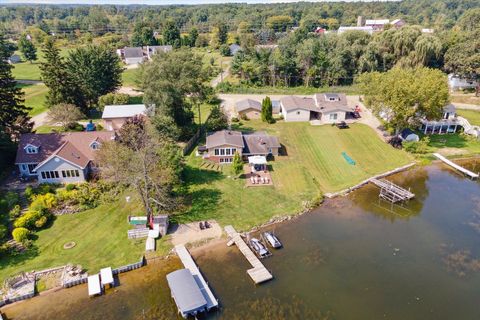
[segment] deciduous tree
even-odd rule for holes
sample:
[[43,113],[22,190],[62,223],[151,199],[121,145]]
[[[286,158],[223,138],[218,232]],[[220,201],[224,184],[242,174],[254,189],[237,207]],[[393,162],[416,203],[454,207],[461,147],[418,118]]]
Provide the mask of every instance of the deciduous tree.
[[73,124],[82,119],[84,116],[78,107],[72,104],[61,103],[56,105],[52,106],[48,111],[47,117],[51,124],[60,123],[64,129],[68,128]]

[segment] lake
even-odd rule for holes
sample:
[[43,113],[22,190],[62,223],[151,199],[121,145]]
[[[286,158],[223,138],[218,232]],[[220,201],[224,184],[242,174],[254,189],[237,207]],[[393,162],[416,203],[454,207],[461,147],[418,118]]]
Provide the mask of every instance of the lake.
[[[263,261],[271,271],[276,279],[256,287],[246,273],[250,266],[235,246],[227,247],[224,242],[194,251],[194,258],[222,304],[220,311],[209,314],[207,319],[480,319],[480,183],[468,179],[441,165],[432,166],[416,168],[388,178],[416,193],[416,198],[401,208],[379,200],[377,188],[369,185],[344,197],[326,201],[321,207],[296,219],[271,227],[284,244],[284,248],[273,252],[273,256]],[[120,275],[120,285],[103,296],[89,300],[86,285],[59,291],[2,309],[9,319],[177,319],[176,310],[164,276],[182,265],[177,258],[152,262],[147,267]],[[480,161],[470,161],[466,165],[475,172],[480,171]]]

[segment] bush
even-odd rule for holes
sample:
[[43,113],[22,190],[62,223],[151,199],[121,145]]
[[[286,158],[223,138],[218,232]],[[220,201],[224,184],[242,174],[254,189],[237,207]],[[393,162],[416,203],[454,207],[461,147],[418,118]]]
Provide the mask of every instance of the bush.
[[27,198],[31,199],[35,195],[42,195],[48,193],[55,193],[56,189],[60,187],[60,185],[56,184],[50,184],[44,183],[44,184],[37,185],[39,186],[33,188],[29,186],[26,188],[24,193]]
[[38,229],[42,228],[47,223],[48,219],[48,217],[47,216],[43,216],[41,217],[37,220],[35,222],[35,227]]
[[230,56],[231,56],[231,53],[229,45],[225,44],[224,44],[220,46],[219,51],[220,49],[220,54],[225,57]]
[[28,229],[21,227],[17,228],[16,228],[12,231],[12,235],[15,241],[22,243],[26,242],[28,239],[30,235],[30,231]]
[[42,217],[44,213],[43,211],[29,210],[28,210],[20,217],[14,222],[14,227],[19,228],[28,228],[33,229],[35,226],[35,222]]
[[9,211],[9,215],[12,220],[15,219],[20,216],[21,212],[21,208],[20,205],[17,205]]
[[233,87],[231,83],[228,81],[223,81],[217,85],[216,90],[219,92],[228,93],[232,91],[233,91]]
[[0,225],[0,239],[4,239],[7,235],[8,231],[8,228],[4,225]]
[[56,206],[57,204],[57,200],[54,194],[50,193],[45,193],[47,194],[33,196],[32,201],[29,207],[29,209],[37,211],[41,211],[43,209],[50,209]]
[[234,122],[238,123],[240,120],[239,121],[238,117],[233,117],[232,116],[231,121]]
[[71,191],[76,189],[76,185],[74,184],[67,184],[65,188],[67,191]]
[[417,142],[416,141],[412,141],[408,142],[409,141],[403,141],[402,144],[403,148],[408,152],[416,154],[423,154],[427,153],[429,149],[429,145],[430,141],[429,137],[424,137],[424,138]]
[[246,114],[242,114],[240,117],[241,119],[246,121],[249,120],[248,116]]
[[103,111],[105,106],[108,105],[124,105],[129,103],[130,96],[128,94],[118,93],[109,93],[105,95],[104,95],[99,98],[98,105],[98,110]]
[[228,128],[228,119],[226,115],[221,108],[217,105],[212,107],[210,115],[206,124],[207,130],[210,131],[217,131]]

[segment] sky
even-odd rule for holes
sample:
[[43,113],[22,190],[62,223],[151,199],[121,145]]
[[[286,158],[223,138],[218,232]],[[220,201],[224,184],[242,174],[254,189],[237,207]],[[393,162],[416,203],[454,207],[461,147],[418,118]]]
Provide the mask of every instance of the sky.
[[[126,5],[131,4],[162,5],[177,4],[202,4],[239,3],[276,3],[299,2],[298,0],[0,0],[0,4],[23,3],[50,4],[122,4]],[[308,0],[308,2],[323,2],[332,1],[334,0]],[[346,1],[366,1],[364,0],[343,0]],[[383,1],[381,0],[372,0],[375,1]]]

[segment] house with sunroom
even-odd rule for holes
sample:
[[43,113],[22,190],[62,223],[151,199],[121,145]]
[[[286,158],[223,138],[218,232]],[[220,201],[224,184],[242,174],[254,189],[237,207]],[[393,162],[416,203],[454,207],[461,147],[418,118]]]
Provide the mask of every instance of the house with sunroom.
[[90,173],[94,173],[96,169],[95,162],[94,164],[96,151],[101,148],[103,142],[115,139],[115,132],[98,131],[86,132],[53,133],[43,134],[29,133],[21,135],[17,151],[15,163],[18,167],[21,176],[25,177],[38,179],[38,183],[76,183],[85,181],[88,177]]

